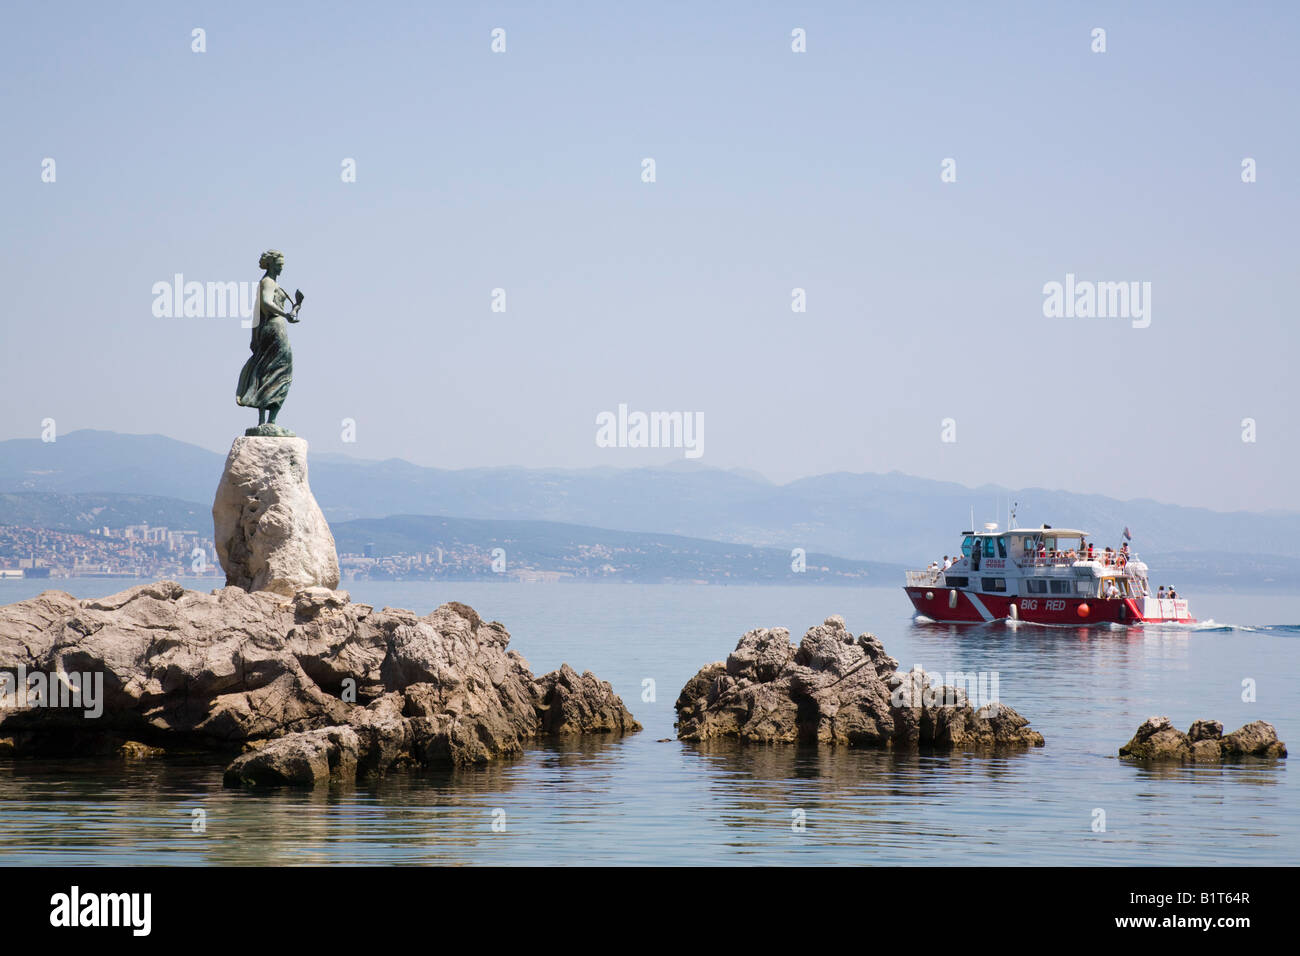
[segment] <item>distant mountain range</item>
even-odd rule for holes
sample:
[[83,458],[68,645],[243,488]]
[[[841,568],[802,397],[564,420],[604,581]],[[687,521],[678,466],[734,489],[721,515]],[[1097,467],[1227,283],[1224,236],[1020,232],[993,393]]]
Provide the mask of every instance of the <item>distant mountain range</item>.
[[[554,522],[586,528],[677,535],[779,549],[799,548],[858,561],[923,564],[955,550],[972,514],[980,524],[1008,501],[1019,501],[1019,524],[1080,527],[1093,533],[1098,544],[1118,544],[1123,527],[1132,529],[1135,549],[1147,556],[1178,553],[1198,568],[1234,555],[1276,556],[1279,560],[1300,557],[1300,513],[1228,513],[1163,504],[1147,499],[1129,501],[1041,489],[972,488],[898,474],[829,474],[776,485],[756,475],[687,463],[657,468],[576,470],[509,468],[450,470],[421,467],[402,460],[372,461],[320,454],[309,463],[312,489],[339,535],[342,521],[404,515],[445,515],[459,518]],[[165,437],[78,430],[48,444],[31,438],[0,442],[0,492],[153,496],[197,503],[202,515],[219,479],[225,456]]]

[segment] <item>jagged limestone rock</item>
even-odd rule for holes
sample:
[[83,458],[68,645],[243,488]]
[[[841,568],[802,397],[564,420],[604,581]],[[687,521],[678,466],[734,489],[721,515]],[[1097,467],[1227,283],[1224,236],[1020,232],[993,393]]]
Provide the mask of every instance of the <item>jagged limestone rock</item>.
[[922,670],[902,672],[875,636],[866,632],[855,639],[839,615],[809,629],[796,649],[785,628],[757,629],[744,634],[727,661],[708,665],[687,683],[676,702],[678,738],[692,742],[727,737],[750,743],[812,743],[832,745],[979,751],[1044,745],[1043,737],[1009,706],[990,703],[976,710],[960,689],[935,686]]
[[301,590],[288,600],[272,592],[227,587],[206,595],[167,581],[139,586],[100,600],[79,600],[58,590],[0,608],[0,673],[102,673],[101,716],[87,719],[83,708],[26,707],[0,710],[0,756],[93,755],[131,740],[134,753],[160,746],[169,750],[204,749],[228,753],[247,748],[229,767],[225,781],[232,785],[314,785],[414,765],[469,765],[521,752],[529,741],[569,734],[623,735],[642,729],[607,682],[569,667],[535,678],[521,655],[507,648],[511,637],[499,622],[484,622],[472,608],[452,601],[426,615],[350,602],[348,594],[319,587]]
[[1196,763],[1219,762],[1225,759],[1246,756],[1279,759],[1287,757],[1287,747],[1278,738],[1274,726],[1264,721],[1254,721],[1227,735],[1222,734],[1223,724],[1212,720],[1196,720],[1185,734],[1176,729],[1167,716],[1153,716],[1144,721],[1130,740],[1119,749],[1119,757],[1145,761],[1171,760]]
[[308,485],[307,442],[297,438],[241,437],[233,442],[213,503],[214,538],[218,559],[226,574],[227,584],[251,591],[270,590],[289,597],[301,589],[318,586],[333,589],[339,584],[339,564],[333,535]]

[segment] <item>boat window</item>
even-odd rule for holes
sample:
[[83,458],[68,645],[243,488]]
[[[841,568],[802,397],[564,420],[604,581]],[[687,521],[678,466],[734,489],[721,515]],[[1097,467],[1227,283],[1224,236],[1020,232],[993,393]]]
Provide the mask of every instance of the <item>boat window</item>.
[[1044,579],[1031,579],[1025,580],[1026,588],[1026,593],[1031,594],[1047,594],[1047,581]]
[[969,578],[964,576],[959,576],[945,575],[945,583],[948,587],[957,588],[967,588],[969,585]]
[[1067,580],[1051,580],[1049,583],[1051,593],[1056,594],[1067,594],[1071,592],[1071,581]]
[[1077,593],[1086,596],[1090,596],[1096,593],[1093,581],[1086,579],[1081,579],[1076,581],[1076,585]]
[[961,550],[963,556],[969,558],[972,550],[972,544],[975,540],[973,536],[968,535],[963,540]]
[[987,592],[1006,592],[1006,578],[987,578],[982,578],[982,589]]
[[1007,558],[1007,542],[1005,536],[1001,536],[996,539],[997,543],[998,557],[1003,558]]
[[984,556],[991,558],[996,556],[995,547],[995,539],[989,537],[984,538]]

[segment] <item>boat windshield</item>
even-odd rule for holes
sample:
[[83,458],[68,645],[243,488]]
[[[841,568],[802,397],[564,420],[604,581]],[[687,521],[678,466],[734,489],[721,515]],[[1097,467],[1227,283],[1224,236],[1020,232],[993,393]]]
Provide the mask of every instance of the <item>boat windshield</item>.
[[979,549],[983,557],[994,558],[992,557],[1007,558],[1007,540],[1005,535],[1000,536],[982,535],[968,535],[964,538],[961,548],[962,555],[967,558],[971,557],[972,550]]

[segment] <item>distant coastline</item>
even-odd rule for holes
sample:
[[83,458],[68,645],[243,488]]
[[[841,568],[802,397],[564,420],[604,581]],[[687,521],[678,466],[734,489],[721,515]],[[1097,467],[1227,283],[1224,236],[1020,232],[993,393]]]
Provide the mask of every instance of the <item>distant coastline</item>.
[[[340,522],[333,526],[344,581],[426,581],[660,583],[716,585],[810,584],[855,587],[902,586],[905,565],[673,535],[611,530],[556,522],[453,518],[444,516],[400,515]],[[6,523],[17,516],[10,495],[0,495],[0,579],[31,578],[203,579],[219,573],[209,531],[152,525],[146,519],[121,527],[75,528],[104,496],[57,496],[69,512],[52,527]],[[1290,559],[1282,556],[1187,552],[1145,555],[1156,583],[1174,583],[1184,590],[1297,593]],[[198,505],[134,496],[141,513],[171,513],[194,519]]]
[[[1131,526],[1135,548],[1151,568],[1154,583],[1196,590],[1298,592],[1291,568],[1300,557],[1300,513],[1234,513],[1035,489],[972,488],[897,474],[830,474],[778,486],[753,475],[702,466],[579,470],[492,468],[452,471],[322,454],[311,463],[311,484],[335,534],[345,577],[364,580],[554,580],[735,583],[899,584],[905,567],[924,567],[960,546],[955,529],[993,516],[998,502],[1019,501],[1021,525],[1049,522],[1088,529],[1099,542],[1118,544],[1120,530]],[[23,438],[0,442],[0,569],[48,568],[52,579],[71,574],[199,578],[216,566],[208,495],[224,463],[221,454],[165,437],[78,430],[49,443]]]

